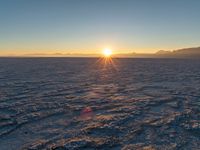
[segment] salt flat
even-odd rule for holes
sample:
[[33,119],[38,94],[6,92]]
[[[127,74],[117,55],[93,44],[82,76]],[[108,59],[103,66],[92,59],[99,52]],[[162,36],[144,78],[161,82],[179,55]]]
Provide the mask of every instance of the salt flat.
[[0,150],[28,149],[121,149],[125,150],[132,149],[156,149],[160,150],[167,149],[186,149],[195,150],[199,149],[200,139],[200,60],[184,59],[114,59],[108,62],[94,58],[0,58]]

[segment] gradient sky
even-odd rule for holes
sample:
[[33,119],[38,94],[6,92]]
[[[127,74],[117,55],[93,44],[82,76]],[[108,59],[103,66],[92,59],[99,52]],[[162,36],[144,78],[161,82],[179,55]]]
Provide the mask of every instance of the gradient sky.
[[103,48],[108,47],[114,50],[115,53],[141,52],[150,53],[160,50],[160,49],[171,50],[179,48],[200,46],[200,0],[0,0],[0,55],[47,53],[99,53]]

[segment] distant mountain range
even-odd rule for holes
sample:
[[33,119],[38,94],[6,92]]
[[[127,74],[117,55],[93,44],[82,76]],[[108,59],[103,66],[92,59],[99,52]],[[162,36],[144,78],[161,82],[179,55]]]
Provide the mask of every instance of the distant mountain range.
[[194,47],[192,48],[187,48],[175,50],[170,51],[162,50],[159,51],[153,54],[146,54],[138,53],[122,54],[118,54],[114,56],[117,57],[127,57],[144,58],[200,58],[200,47]]
[[164,51],[162,50],[157,52],[156,55],[162,55],[171,56],[186,57],[196,57],[198,56],[199,58],[200,54],[200,47],[197,47],[193,48],[188,48],[180,49],[172,51]]
[[[168,51],[164,50],[160,50],[157,52],[152,54],[140,53],[134,53],[136,52],[128,53],[124,54],[124,53],[119,54],[115,54],[111,57],[124,58],[200,58],[200,47],[194,47],[192,48],[188,48],[173,50]],[[7,57],[102,57],[102,54],[91,54],[67,53],[52,53],[48,54],[44,53],[37,53],[33,54],[29,54],[19,55],[4,56]]]

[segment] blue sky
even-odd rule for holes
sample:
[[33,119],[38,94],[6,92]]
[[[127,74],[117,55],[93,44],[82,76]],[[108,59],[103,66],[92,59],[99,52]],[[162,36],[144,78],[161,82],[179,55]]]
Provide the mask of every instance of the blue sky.
[[171,50],[179,48],[200,46],[200,29],[200,1],[198,0],[31,0],[0,0],[0,54],[29,53],[48,53],[52,52],[89,53],[95,53],[106,47],[113,49],[116,53],[137,52],[144,52],[149,53],[157,51],[161,49]]

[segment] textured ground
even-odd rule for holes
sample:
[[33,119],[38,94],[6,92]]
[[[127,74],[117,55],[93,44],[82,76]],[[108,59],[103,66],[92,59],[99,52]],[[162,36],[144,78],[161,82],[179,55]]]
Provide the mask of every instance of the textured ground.
[[195,150],[199,149],[200,141],[200,60],[152,59],[114,59],[112,63],[108,61],[93,59],[46,58],[34,59],[6,59],[0,58],[0,150],[32,149],[86,149],[90,150],[95,149],[117,149],[127,150],[131,149],[144,150],[171,150],[175,149],[186,150]]

